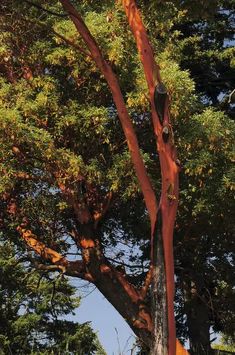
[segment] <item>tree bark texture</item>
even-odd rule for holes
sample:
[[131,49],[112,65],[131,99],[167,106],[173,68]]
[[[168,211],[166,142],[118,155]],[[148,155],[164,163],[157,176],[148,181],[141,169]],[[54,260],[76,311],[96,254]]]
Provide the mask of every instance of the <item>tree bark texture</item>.
[[165,270],[165,266],[163,248],[162,232],[161,213],[159,210],[157,218],[157,224],[156,228],[155,235],[156,240],[154,245],[153,264],[154,265],[153,269],[152,290],[151,289],[152,295],[151,299],[152,303],[152,311],[153,325],[154,323],[152,338],[151,349],[150,354],[153,355],[157,354],[168,355],[168,325],[167,302],[166,277]]
[[[168,336],[168,355],[174,355],[176,351],[176,337],[174,313],[174,270],[173,247],[173,232],[178,203],[178,178],[179,168],[177,164],[176,150],[174,144],[173,132],[170,121],[169,110],[169,101],[168,97],[163,111],[165,115],[161,121],[157,113],[155,104],[154,95],[157,85],[162,85],[159,66],[155,62],[153,50],[149,42],[148,37],[139,12],[137,8],[134,0],[122,0],[128,20],[136,41],[138,50],[144,69],[146,80],[148,84],[153,126],[157,144],[157,149],[160,161],[162,182],[161,195],[158,209],[161,209],[162,227],[161,233],[162,233],[163,252],[164,256],[162,260],[161,270],[165,269],[166,296],[167,314],[168,324],[166,336],[157,338],[162,340]],[[153,267],[154,273],[157,274],[160,266],[160,261],[153,261]],[[153,253],[157,241],[152,232],[152,251]],[[165,133],[166,129],[168,133],[167,139],[165,139]],[[159,332],[166,331],[166,327],[164,330],[159,330]],[[164,349],[165,346],[163,341],[162,348]],[[155,289],[155,282],[152,287]]]

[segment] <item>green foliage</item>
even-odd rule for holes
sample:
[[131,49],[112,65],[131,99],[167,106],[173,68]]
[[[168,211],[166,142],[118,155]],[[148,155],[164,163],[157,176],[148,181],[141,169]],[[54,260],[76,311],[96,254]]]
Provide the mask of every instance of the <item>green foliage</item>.
[[228,352],[234,353],[235,351],[234,339],[229,339],[228,337],[224,337],[222,334],[222,338],[220,342],[221,343],[217,343],[213,345],[213,349],[220,350]]
[[80,300],[75,294],[75,289],[67,281],[63,276],[50,273],[37,272],[30,263],[30,258],[25,255],[21,255],[9,241],[4,241],[3,235],[1,235],[0,248],[0,339],[0,354],[6,354],[10,353],[19,354],[41,354],[64,353],[68,352],[71,354],[95,354],[99,355],[103,354],[101,346],[89,323],[77,324],[71,321],[60,319],[67,315],[71,315],[75,309],[79,306]]
[[142,9],[145,15],[145,21],[149,28],[149,32],[155,45],[157,52],[164,53],[167,57],[177,61],[181,68],[190,71],[191,76],[194,80],[197,92],[207,104],[214,106],[225,111],[230,117],[234,119],[234,106],[229,103],[228,96],[234,88],[234,80],[235,76],[234,65],[234,0],[228,1],[180,1],[176,0],[172,1],[148,1],[142,0]]
[[[234,146],[233,138],[234,134],[234,122],[228,119],[223,113],[208,108],[202,112],[191,117],[184,127],[178,140],[180,158],[184,167],[184,174],[181,178],[181,185],[179,211],[175,236],[175,249],[178,281],[177,282],[177,299],[181,306],[177,308],[178,317],[183,321],[183,315],[187,308],[193,307],[195,300],[193,294],[185,298],[185,292],[188,293],[189,284],[193,284],[203,305],[207,304],[208,320],[213,327],[215,331],[223,331],[233,335],[234,313],[235,308],[233,283],[234,273],[234,241],[233,237],[234,225],[234,213],[232,207],[234,203],[234,189],[235,173],[233,164]],[[186,331],[186,324],[183,323],[182,333]],[[184,297],[184,307],[181,302]]]

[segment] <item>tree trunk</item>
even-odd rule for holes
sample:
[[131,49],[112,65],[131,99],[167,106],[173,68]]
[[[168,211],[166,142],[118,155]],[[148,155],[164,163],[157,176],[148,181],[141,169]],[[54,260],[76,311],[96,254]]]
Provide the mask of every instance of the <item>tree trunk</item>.
[[[132,329],[134,333],[138,336],[143,343],[149,347],[151,343],[152,321],[150,308],[146,302],[141,296],[137,289],[126,279],[126,274],[119,271],[112,265],[108,261],[103,254],[103,253],[99,240],[96,236],[97,231],[94,230],[91,224],[83,225],[79,225],[78,229],[80,234],[79,241],[83,240],[83,245],[87,244],[88,248],[83,248],[83,259],[86,264],[86,267],[93,279],[93,283],[105,297],[114,307],[126,321]],[[94,246],[90,247],[92,241],[94,242]]]
[[[157,238],[154,243],[153,268],[152,293],[152,307],[153,331],[151,348],[150,355],[168,355],[168,323],[167,300],[166,277],[165,268],[163,246],[162,235],[161,230],[161,226],[158,222],[158,225],[155,238]],[[161,219],[158,217],[158,221]]]
[[208,311],[208,307],[203,300],[199,295],[196,287],[194,283],[190,282],[190,288],[188,291],[188,299],[186,309],[187,319],[187,323],[189,332],[190,354],[194,355],[198,355],[203,354],[208,355],[213,354],[210,344],[210,323]]

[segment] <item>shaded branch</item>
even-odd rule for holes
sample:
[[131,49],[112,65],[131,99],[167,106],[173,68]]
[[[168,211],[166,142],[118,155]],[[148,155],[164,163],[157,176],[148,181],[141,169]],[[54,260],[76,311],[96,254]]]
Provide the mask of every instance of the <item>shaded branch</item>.
[[78,196],[75,192],[71,187],[67,186],[62,182],[61,183],[61,178],[60,173],[54,172],[54,175],[57,181],[58,186],[60,189],[66,200],[73,209],[77,219],[81,224],[86,224],[92,221],[92,216],[87,205],[85,200],[83,196]]
[[[53,182],[51,178],[51,181],[48,177],[42,176],[31,175],[23,171],[19,171],[11,173],[11,176],[20,180],[31,181],[41,182],[42,181],[46,182],[51,183]],[[8,173],[6,169],[3,169],[2,171],[6,176]]]
[[115,264],[121,265],[130,269],[140,269],[142,268],[143,270],[143,265],[130,265],[122,261],[120,261],[116,259],[108,257],[105,258]]
[[65,37],[53,29],[52,28],[52,32],[58,37],[64,41],[68,44],[73,47],[87,56],[90,56],[88,57],[92,58],[90,53],[89,53],[82,48],[82,47],[78,45],[73,41]]
[[33,264],[36,269],[40,271],[45,271],[49,272],[54,271],[59,271],[63,273],[65,273],[66,268],[60,265],[47,265],[40,263],[36,262],[38,261],[33,261]]
[[140,294],[143,299],[145,299],[147,295],[147,293],[151,284],[152,280],[153,270],[153,265],[150,265],[149,271],[148,272],[145,278],[144,284],[142,288],[139,291]]
[[98,222],[104,217],[108,210],[110,206],[113,195],[112,191],[110,191],[106,196],[105,201],[102,205],[101,210],[93,215],[93,217],[95,221],[94,228],[97,228]]
[[62,14],[46,9],[42,6],[37,3],[36,3],[32,1],[27,0],[23,0],[23,2],[27,3],[27,4],[45,12],[52,15],[59,17],[66,17],[69,15],[65,14]]

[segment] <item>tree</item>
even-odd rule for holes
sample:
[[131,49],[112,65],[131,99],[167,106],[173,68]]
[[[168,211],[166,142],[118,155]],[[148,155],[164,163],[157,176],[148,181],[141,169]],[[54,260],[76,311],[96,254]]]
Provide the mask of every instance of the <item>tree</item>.
[[42,271],[38,271],[31,267],[30,263],[30,256],[23,254],[18,250],[17,254],[14,246],[10,241],[4,241],[1,235],[0,254],[0,263],[1,267],[0,278],[0,354],[49,354],[54,353],[61,354],[67,352],[74,354],[80,353],[87,354],[103,354],[102,349],[97,338],[88,323],[81,324],[77,324],[71,321],[61,319],[61,317],[71,314],[80,303],[80,299],[75,296],[75,291],[74,287],[70,286],[63,275],[57,275],[43,271],[43,265],[38,264],[37,269]]
[[[155,136],[158,136],[158,145],[163,176],[161,205],[158,210],[155,194],[147,173],[130,117],[127,111],[117,78],[110,64],[104,59],[96,42],[77,11],[70,2],[63,1],[61,5],[74,23],[76,28],[89,50],[85,57],[89,60],[92,58],[106,80],[113,95],[109,105],[111,108],[113,99],[126,138],[133,165],[144,197],[151,224],[152,256],[150,271],[147,275],[145,284],[138,290],[130,283],[122,273],[116,270],[105,256],[98,228],[99,221],[108,208],[114,190],[108,181],[100,183],[95,177],[98,172],[94,164],[85,164],[86,157],[82,156],[80,148],[62,143],[48,130],[50,123],[46,122],[31,126],[16,117],[14,113],[7,109],[8,114],[13,114],[14,120],[9,117],[3,127],[18,133],[16,137],[12,131],[12,137],[15,142],[11,148],[4,142],[7,151],[11,150],[21,166],[28,149],[34,152],[33,170],[26,168],[23,173],[13,172],[18,182],[19,174],[31,186],[21,185],[21,196],[32,191],[31,199],[34,200],[35,186],[31,185],[34,177],[42,183],[41,187],[35,184],[41,199],[46,184],[54,198],[61,197],[73,212],[74,219],[66,226],[75,243],[82,251],[82,259],[72,263],[49,245],[44,230],[42,242],[42,224],[39,220],[34,226],[34,234],[30,228],[31,216],[25,214],[30,209],[28,205],[24,212],[16,199],[16,186],[9,188],[10,196],[5,194],[6,205],[11,204],[18,207],[8,207],[14,216],[19,215],[16,210],[20,207],[22,222],[18,221],[17,229],[25,242],[46,260],[54,263],[67,274],[76,275],[93,282],[126,319],[139,337],[150,346],[153,326],[150,311],[146,305],[145,300],[152,272],[155,285],[153,289],[155,294],[153,298],[160,297],[161,301],[153,306],[158,309],[155,315],[155,329],[159,329],[154,335],[157,341],[152,343],[164,354],[169,346],[170,353],[175,351],[175,333],[173,304],[174,292],[172,242],[173,227],[177,204],[178,186],[178,170],[167,105],[168,99],[163,104],[161,122],[158,118],[154,100],[155,85],[159,85],[159,90],[163,88],[158,67],[155,63],[152,50],[149,44],[146,32],[134,2],[123,2],[124,7],[135,37],[142,61],[150,93]],[[49,80],[42,80],[37,85],[45,87],[47,81],[46,92],[53,83],[53,59],[50,66],[42,68],[37,63],[37,70],[46,77],[49,73]],[[36,78],[28,62],[29,52],[25,58],[22,68],[27,82],[33,83]],[[13,83],[16,78],[12,71],[11,62],[4,67],[9,78]],[[40,91],[36,96],[41,101],[37,103],[45,108],[47,97]],[[114,161],[116,155],[108,151],[110,160]],[[55,207],[64,209],[64,204],[58,201]],[[51,229],[60,229],[61,225],[57,222]],[[27,52],[27,46],[23,45],[19,50]],[[8,167],[4,167],[4,173],[9,172]],[[40,122],[44,113],[39,113]],[[158,248],[154,247],[156,237]],[[62,125],[66,124],[66,120],[62,119]],[[59,128],[57,120],[54,127]],[[72,78],[66,81],[71,84]],[[58,38],[64,40],[63,35]],[[29,128],[30,132],[23,132]],[[42,202],[44,206],[46,196]],[[157,213],[159,217],[156,225]],[[69,100],[73,99],[70,93]],[[17,199],[19,190],[17,186]],[[54,36],[56,31],[51,32]],[[41,128],[44,124],[46,129]],[[25,103],[22,109],[26,108]]]
[[[190,102],[181,104],[181,111],[176,112],[177,119],[173,122],[179,155],[183,170],[180,181],[180,202],[174,238],[175,242],[175,257],[177,281],[176,286],[176,309],[179,339],[190,339],[191,352],[200,353],[210,353],[211,331],[222,331],[234,334],[234,267],[234,222],[233,205],[234,183],[233,152],[234,123],[227,116],[214,110],[219,108],[226,112],[229,117],[233,118],[232,98],[234,75],[234,48],[232,40],[234,33],[234,2],[202,2],[200,7],[195,1],[186,2],[166,2],[150,1],[146,8],[152,42],[161,50],[162,56],[176,60],[185,69],[189,69],[196,83],[196,90],[199,100],[193,102],[191,112],[185,115],[185,104],[189,108]],[[178,86],[174,80],[174,89]],[[175,111],[173,106],[170,113]],[[191,91],[192,96],[196,91]]]
[[178,315],[183,324],[184,332],[187,328],[190,340],[192,353],[211,351],[210,334],[212,327],[214,332],[223,331],[233,334],[234,330],[234,291],[233,287],[234,271],[234,240],[232,236],[234,232],[233,213],[231,208],[233,204],[233,191],[234,187],[233,180],[232,154],[233,147],[234,123],[221,113],[209,109],[202,114],[196,115],[192,118],[187,128],[191,128],[191,138],[185,133],[181,142],[184,145],[191,145],[190,156],[186,154],[183,159],[185,166],[185,179],[187,176],[187,189],[185,180],[181,179],[181,205],[179,209],[180,214],[177,220],[177,227],[175,231],[175,240],[177,241],[175,246],[177,283]]
[[[176,58],[182,68],[189,69],[196,83],[196,91],[199,99],[197,108],[194,102],[194,109],[189,118],[183,117],[184,113],[178,113],[175,129],[180,160],[184,169],[180,182],[181,187],[179,212],[175,232],[175,253],[177,282],[176,307],[179,338],[190,338],[191,353],[211,353],[211,330],[234,334],[234,262],[234,220],[233,205],[234,183],[233,152],[234,123],[228,117],[233,118],[232,96],[234,77],[234,48],[232,40],[234,33],[234,2],[203,2],[200,6],[192,1],[180,3],[176,1],[169,3],[152,2],[148,12],[151,23],[156,22],[156,30],[151,32],[161,44],[161,49],[169,58]],[[164,31],[160,32],[162,23],[159,19],[164,18]],[[150,14],[158,13],[158,23]],[[215,111],[219,108],[227,113],[227,115]]]
[[[161,80],[146,34],[134,2],[127,2],[127,16],[136,39],[150,91],[150,96],[154,125],[153,135],[149,112],[148,91],[133,40],[121,5],[110,2],[103,4],[82,2],[76,3],[76,7],[83,15],[92,35],[85,26],[79,14],[68,2],[64,0],[65,14],[56,2],[50,6],[43,2],[39,7],[12,1],[3,3],[4,17],[2,24],[1,68],[3,73],[1,95],[2,107],[1,130],[2,212],[3,226],[17,243],[24,241],[39,254],[46,266],[52,264],[65,274],[80,277],[93,282],[124,317],[143,342],[150,346],[154,319],[157,339],[155,345],[165,348],[169,345],[169,353],[174,353],[173,281],[172,235],[177,202],[177,176],[180,164],[175,154],[172,132],[167,110],[162,126],[160,107],[155,107],[154,94],[160,99],[155,87]],[[162,69],[161,73],[172,97],[171,113],[174,120],[178,138],[187,124],[185,117],[203,109],[194,95],[194,85],[187,72],[180,70],[169,54],[177,45],[165,47],[159,42],[153,45],[163,53],[159,57]],[[153,272],[155,285],[160,283],[152,300],[158,300],[156,317],[151,315],[149,284]],[[160,170],[155,161],[158,153],[160,157],[163,177],[161,208],[156,207],[155,189],[160,192]],[[68,255],[77,249],[82,251],[82,258],[72,262]],[[150,229],[152,238],[150,272],[148,272],[150,245],[146,226]],[[66,18],[66,12],[77,25],[78,33]],[[158,23],[165,30],[169,24],[163,17]],[[114,72],[118,75],[124,94],[121,94]],[[132,167],[130,153],[139,179],[139,186]],[[155,150],[154,134],[158,139],[159,153]],[[166,276],[162,248],[167,255]],[[139,260],[137,250],[142,253],[141,265],[135,262]],[[118,115],[122,122],[126,137],[122,133]],[[102,47],[106,60],[97,47],[97,43]],[[188,147],[183,142],[181,156]],[[107,87],[104,78],[109,83],[113,96]],[[121,243],[127,243],[124,250],[120,250]],[[143,204],[141,190],[145,198],[146,209]],[[151,218],[150,226],[147,218],[147,210]],[[126,105],[132,117],[131,121],[128,115]],[[130,151],[126,148],[125,139],[129,145]],[[130,259],[126,254],[129,245]],[[84,48],[84,41],[88,46],[89,51]],[[49,13],[41,10],[44,5]],[[165,275],[168,281],[165,288]],[[130,122],[136,129],[134,133]],[[168,208],[172,214],[169,218]],[[167,170],[166,161],[170,164]],[[164,354],[165,349],[158,352]],[[138,141],[142,151],[137,146]],[[114,246],[118,247],[115,253]]]

